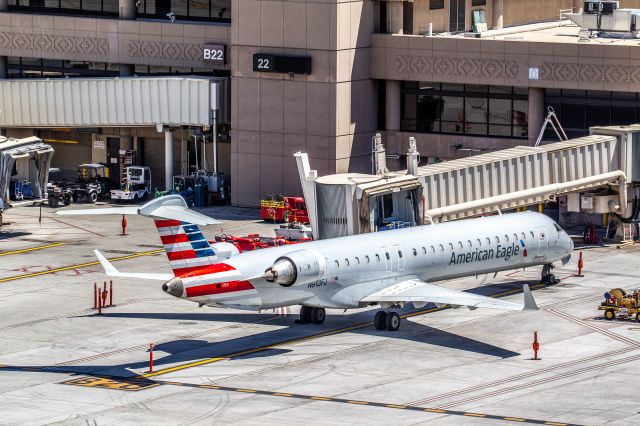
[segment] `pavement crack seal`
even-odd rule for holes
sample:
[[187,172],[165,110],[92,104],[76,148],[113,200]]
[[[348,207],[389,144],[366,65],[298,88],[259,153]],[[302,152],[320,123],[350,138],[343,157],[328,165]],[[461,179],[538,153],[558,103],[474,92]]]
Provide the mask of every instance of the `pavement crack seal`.
[[[99,265],[100,261],[94,261],[73,265],[49,269],[41,271],[14,276],[0,278],[0,283],[8,282],[33,277],[50,274],[56,274],[54,273],[80,268],[91,266]],[[139,257],[146,256],[156,255],[164,252],[164,250],[151,250],[153,251],[148,251],[107,259],[111,262],[115,262]]]
[[201,384],[181,382],[119,377],[115,376],[103,376],[99,377],[81,377],[62,382],[63,384],[87,387],[95,387],[115,390],[138,391],[159,386],[175,386],[204,389],[218,391],[283,398],[334,403],[372,407],[397,410],[401,410],[457,416],[473,417],[496,421],[517,422],[542,425],[577,426],[573,424],[559,422],[525,418],[521,417],[505,416],[445,409],[404,405],[390,403],[340,398],[260,390],[208,384]]

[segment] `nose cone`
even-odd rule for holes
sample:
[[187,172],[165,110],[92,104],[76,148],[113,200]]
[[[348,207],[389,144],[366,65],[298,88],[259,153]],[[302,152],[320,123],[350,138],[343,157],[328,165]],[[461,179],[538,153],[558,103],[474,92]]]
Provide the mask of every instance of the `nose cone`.
[[183,283],[181,279],[176,277],[166,283],[162,285],[162,289],[167,293],[179,298],[183,296],[184,291],[184,287]]

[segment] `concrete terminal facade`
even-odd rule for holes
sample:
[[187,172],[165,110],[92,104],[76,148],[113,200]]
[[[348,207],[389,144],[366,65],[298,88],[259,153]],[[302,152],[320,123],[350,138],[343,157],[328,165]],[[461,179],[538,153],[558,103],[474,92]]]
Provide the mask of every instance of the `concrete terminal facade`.
[[[579,10],[583,2],[571,0],[417,0],[413,1],[269,0],[237,0],[141,1],[125,0],[101,2],[98,8],[72,0],[56,2],[55,8],[39,1],[0,0],[0,76],[12,79],[59,76],[72,78],[191,74],[231,78],[229,118],[218,131],[220,138],[219,170],[231,172],[233,205],[256,206],[262,194],[278,192],[298,195],[300,188],[293,152],[306,151],[319,174],[371,171],[371,137],[380,131],[388,151],[399,159],[389,159],[390,168],[402,167],[409,136],[415,137],[423,162],[464,157],[476,152],[534,143],[544,119],[545,106],[554,106],[570,137],[584,135],[592,125],[628,124],[640,120],[640,47],[629,38],[578,43],[577,26],[557,26],[560,10]],[[97,159],[89,141],[97,134],[118,138],[120,149],[136,148],[138,139],[144,139],[144,161],[158,163],[162,173],[185,172],[184,138],[196,130],[192,127],[163,129],[173,133],[176,156],[172,171],[164,170],[166,138],[153,127],[90,128],[65,130],[78,133],[79,145],[53,144],[58,151],[53,161],[79,162]],[[261,69],[257,61],[284,57],[310,58],[310,69],[279,72],[275,69]],[[56,123],[57,129],[13,128],[0,121],[8,136],[43,135],[53,140],[64,140],[65,122]],[[205,58],[203,50],[211,46],[222,46],[226,60],[217,63]],[[482,9],[489,30],[480,37],[464,37],[481,18]],[[621,7],[640,8],[640,0],[621,0]],[[66,69],[68,64],[83,63],[84,74]]]

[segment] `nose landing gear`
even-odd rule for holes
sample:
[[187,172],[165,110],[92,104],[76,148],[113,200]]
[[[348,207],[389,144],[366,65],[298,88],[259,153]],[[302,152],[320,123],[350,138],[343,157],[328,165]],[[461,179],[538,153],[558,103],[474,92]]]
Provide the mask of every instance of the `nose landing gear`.
[[554,267],[552,264],[545,264],[543,267],[541,277],[541,283],[548,285],[553,285],[557,283],[558,282],[555,277],[555,275],[551,273],[551,272]]
[[398,313],[394,312],[378,311],[374,317],[374,327],[378,330],[384,330],[395,331],[399,329],[400,325],[400,317]]

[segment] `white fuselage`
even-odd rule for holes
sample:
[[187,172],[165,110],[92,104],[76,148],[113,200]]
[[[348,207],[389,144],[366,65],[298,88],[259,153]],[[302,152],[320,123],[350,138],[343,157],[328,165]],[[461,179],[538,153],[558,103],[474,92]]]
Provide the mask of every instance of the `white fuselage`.
[[[550,263],[569,257],[574,246],[569,236],[551,219],[541,214],[527,212],[488,217],[310,242],[242,253],[224,261],[230,272],[177,278],[186,289],[181,297],[204,304],[257,310],[299,304],[316,307],[335,308],[355,308],[363,306],[362,298],[404,280],[416,278],[428,282],[482,274]],[[321,275],[311,281],[305,281],[286,287],[266,280],[262,274],[279,259],[301,249],[321,257],[324,268]],[[201,286],[234,287],[237,282],[246,283],[237,290],[189,297],[187,288]]]

